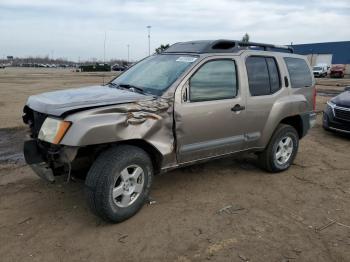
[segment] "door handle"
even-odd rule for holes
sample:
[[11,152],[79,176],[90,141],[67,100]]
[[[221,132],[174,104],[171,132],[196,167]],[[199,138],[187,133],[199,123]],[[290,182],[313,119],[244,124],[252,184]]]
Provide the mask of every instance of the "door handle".
[[238,104],[235,105],[235,106],[231,108],[231,111],[235,112],[239,112],[240,111],[245,110],[245,106],[242,106]]

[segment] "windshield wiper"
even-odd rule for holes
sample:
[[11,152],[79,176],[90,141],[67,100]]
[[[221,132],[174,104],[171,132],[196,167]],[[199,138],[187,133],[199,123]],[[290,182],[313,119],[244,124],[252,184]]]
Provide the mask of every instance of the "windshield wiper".
[[108,83],[108,85],[113,86],[115,88],[127,89],[133,92],[136,92],[146,95],[156,96],[155,95],[148,92],[145,92],[145,90],[143,88],[136,86],[128,84],[118,84],[113,82],[109,82],[111,83]]
[[113,82],[108,82],[110,83],[105,84],[111,86],[116,86],[117,87],[119,85]]
[[143,88],[128,84],[120,84],[116,86],[119,87],[123,88],[128,89],[135,92],[135,91],[139,91],[138,92],[143,94],[145,93]]

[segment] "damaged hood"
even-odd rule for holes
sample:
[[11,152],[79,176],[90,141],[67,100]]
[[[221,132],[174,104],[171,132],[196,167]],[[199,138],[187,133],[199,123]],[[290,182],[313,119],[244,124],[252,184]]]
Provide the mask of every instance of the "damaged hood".
[[49,92],[31,96],[28,99],[26,105],[33,110],[50,115],[59,116],[68,111],[79,109],[102,106],[148,100],[153,99],[153,97],[133,92],[127,90],[123,90],[106,86],[89,86],[91,87],[77,88],[57,91]]

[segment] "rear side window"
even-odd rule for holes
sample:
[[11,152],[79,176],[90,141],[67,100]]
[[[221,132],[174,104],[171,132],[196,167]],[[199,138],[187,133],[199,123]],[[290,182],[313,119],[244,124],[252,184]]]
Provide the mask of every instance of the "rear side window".
[[236,97],[237,93],[237,86],[236,69],[235,62],[231,60],[215,60],[206,63],[191,77],[190,82],[190,101],[194,102],[225,99]]
[[246,66],[248,75],[249,86],[250,92],[252,96],[256,96],[269,95],[276,92],[281,88],[279,72],[278,69],[277,64],[274,58],[270,57],[252,56],[247,58],[246,62]]
[[291,83],[291,87],[293,88],[310,87],[312,84],[312,80],[311,73],[307,64],[305,60],[298,58],[286,57],[284,58],[289,74]]
[[268,57],[266,60],[268,68],[270,80],[270,88],[271,93],[274,93],[278,91],[281,87],[279,73],[276,62],[274,58]]

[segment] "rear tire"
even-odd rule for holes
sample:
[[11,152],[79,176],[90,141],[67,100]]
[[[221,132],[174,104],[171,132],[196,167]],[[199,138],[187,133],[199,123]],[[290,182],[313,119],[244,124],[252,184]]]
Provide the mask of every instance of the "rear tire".
[[121,145],[122,146],[113,147],[101,153],[99,157],[94,162],[87,175],[85,183],[86,187],[86,197],[88,205],[94,214],[109,222],[121,222],[131,217],[139,211],[148,198],[153,178],[153,169],[151,160],[148,154],[143,150],[135,146]]
[[299,137],[297,132],[295,128],[289,125],[284,124],[280,124],[276,129],[271,138],[269,143],[263,152],[259,156],[259,160],[262,168],[268,171],[273,173],[280,172],[286,170],[290,167],[294,160],[298,150],[299,142]]

